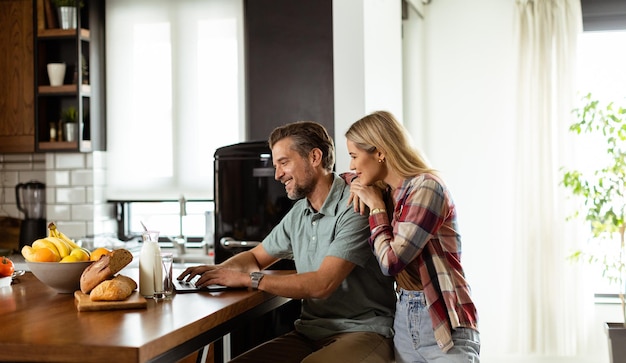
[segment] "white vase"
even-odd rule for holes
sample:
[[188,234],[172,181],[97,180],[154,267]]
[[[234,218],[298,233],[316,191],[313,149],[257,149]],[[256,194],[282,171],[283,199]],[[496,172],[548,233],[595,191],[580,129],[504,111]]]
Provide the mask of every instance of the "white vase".
[[58,10],[59,21],[61,29],[75,29],[77,26],[77,8],[72,6],[60,6]]
[[63,85],[64,77],[65,77],[66,67],[65,63],[47,63],[47,68],[50,84],[52,86],[59,86]]
[[77,124],[75,123],[66,123],[68,122],[64,123],[64,129],[63,136],[65,140],[65,141],[70,142],[76,141],[77,132],[76,129]]

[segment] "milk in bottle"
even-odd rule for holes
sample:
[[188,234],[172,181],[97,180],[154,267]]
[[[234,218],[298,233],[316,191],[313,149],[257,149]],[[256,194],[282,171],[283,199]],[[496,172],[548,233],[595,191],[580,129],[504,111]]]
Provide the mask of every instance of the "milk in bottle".
[[154,293],[155,277],[160,280],[161,276],[155,276],[155,270],[160,271],[161,269],[155,269],[155,266],[160,268],[161,260],[161,251],[158,243],[159,231],[146,231],[142,233],[143,243],[140,254],[139,265],[140,274],[139,277],[139,290],[141,295],[147,298],[152,298]]

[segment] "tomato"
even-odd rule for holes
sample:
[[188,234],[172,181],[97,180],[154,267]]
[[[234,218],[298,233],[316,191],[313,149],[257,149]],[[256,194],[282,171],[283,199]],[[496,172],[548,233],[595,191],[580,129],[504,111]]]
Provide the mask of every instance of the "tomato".
[[14,265],[12,261],[6,257],[2,256],[0,262],[0,277],[3,277],[12,276],[12,275],[14,271]]

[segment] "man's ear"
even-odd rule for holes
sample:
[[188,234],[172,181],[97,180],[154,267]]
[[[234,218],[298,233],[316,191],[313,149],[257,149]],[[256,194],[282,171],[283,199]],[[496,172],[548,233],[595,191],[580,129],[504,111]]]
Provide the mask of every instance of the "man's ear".
[[321,150],[318,148],[313,148],[309,153],[309,160],[313,166],[317,166],[321,164],[322,162],[322,158],[323,154]]

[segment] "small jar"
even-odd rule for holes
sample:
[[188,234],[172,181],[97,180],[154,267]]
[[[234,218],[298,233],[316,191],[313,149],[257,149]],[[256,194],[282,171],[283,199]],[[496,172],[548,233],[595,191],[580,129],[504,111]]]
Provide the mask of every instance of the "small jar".
[[57,130],[56,123],[52,122],[49,126],[50,132],[50,142],[57,141]]

